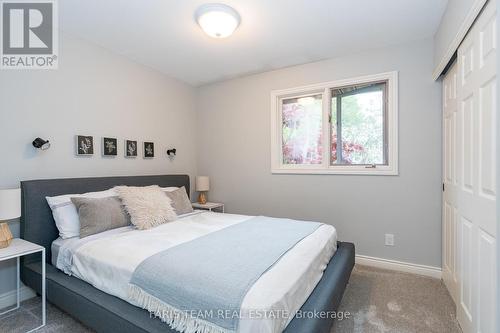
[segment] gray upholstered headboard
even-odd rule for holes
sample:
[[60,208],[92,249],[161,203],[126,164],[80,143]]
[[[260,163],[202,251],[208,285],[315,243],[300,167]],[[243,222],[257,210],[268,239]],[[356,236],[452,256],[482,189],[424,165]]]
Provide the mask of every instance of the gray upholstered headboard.
[[118,185],[138,186],[157,185],[164,187],[174,186],[179,187],[185,186],[189,196],[190,193],[190,181],[188,175],[157,175],[153,176],[137,176],[115,177],[89,178],[56,179],[48,180],[33,180],[21,182],[22,207],[21,228],[21,238],[46,247],[46,261],[50,263],[51,257],[51,243],[58,238],[59,234],[54,221],[51,210],[45,198],[47,196],[54,196],[66,194],[74,194],[105,190]]

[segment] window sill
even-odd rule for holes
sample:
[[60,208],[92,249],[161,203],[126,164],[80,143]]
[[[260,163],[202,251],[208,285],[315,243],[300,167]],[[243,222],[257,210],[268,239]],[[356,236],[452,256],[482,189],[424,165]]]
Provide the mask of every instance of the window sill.
[[351,167],[338,167],[326,169],[320,168],[315,169],[313,168],[288,168],[284,167],[278,168],[273,168],[271,171],[272,174],[307,174],[316,175],[314,174],[323,175],[372,175],[395,176],[399,175],[397,167],[382,166],[375,168],[355,167],[349,166]]

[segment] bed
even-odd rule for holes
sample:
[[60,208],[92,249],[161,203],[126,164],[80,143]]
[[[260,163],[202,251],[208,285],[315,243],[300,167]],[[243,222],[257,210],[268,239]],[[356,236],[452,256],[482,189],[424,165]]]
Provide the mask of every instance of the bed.
[[[57,259],[65,250],[71,252],[72,246],[55,241],[58,237],[58,231],[53,220],[52,213],[46,202],[45,197],[71,193],[80,193],[105,190],[117,185],[129,185],[134,186],[157,185],[164,187],[178,187],[185,186],[189,194],[189,177],[185,175],[163,175],[159,176],[137,176],[25,181],[21,183],[22,201],[21,237],[44,246],[47,252],[47,300],[65,311],[89,327],[99,332],[176,332],[158,319],[150,317],[149,312],[127,302],[119,289],[113,290],[112,285],[94,287],[91,283],[98,285],[91,279],[92,273],[74,274],[70,276],[62,272],[63,267],[57,268]],[[323,264],[324,271],[322,275],[316,275],[317,282],[312,275],[312,293],[307,290],[293,295],[283,303],[292,303],[295,298],[300,304],[296,305],[305,313],[318,313],[322,311],[331,313],[337,309],[340,302],[354,264],[354,244],[335,241],[333,258],[328,257]],[[285,332],[328,332],[334,320],[333,315],[300,318],[296,317],[287,322]],[[38,258],[32,256],[25,259],[22,264],[21,276],[24,283],[39,293],[41,289],[40,280],[41,265]],[[224,220],[234,223],[246,217],[242,215],[217,216],[217,213],[198,213],[183,218],[184,225]],[[110,236],[102,235],[104,240],[90,242],[95,250],[110,240]],[[83,263],[92,251],[80,255]],[[282,269],[294,269],[290,263]],[[324,242],[331,241],[333,236],[331,234]],[[318,251],[318,261],[324,260]],[[247,331],[258,329],[247,326]],[[175,224],[165,228],[176,228]],[[59,253],[51,253],[53,248]],[[121,230],[126,234],[130,230]],[[309,252],[314,250],[304,248]]]

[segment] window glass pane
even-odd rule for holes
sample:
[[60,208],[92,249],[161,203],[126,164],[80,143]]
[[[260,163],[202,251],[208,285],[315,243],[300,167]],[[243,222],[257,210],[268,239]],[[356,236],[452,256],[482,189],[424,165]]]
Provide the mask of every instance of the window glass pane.
[[330,146],[331,152],[330,157],[331,163],[332,165],[337,163],[337,98],[333,96],[331,104],[331,114],[330,118],[331,130],[331,137]]
[[322,164],[322,94],[303,97],[286,99],[282,100],[282,142],[283,164]]
[[[385,137],[384,133],[385,129],[384,118],[384,89],[385,83],[375,85],[360,87],[354,87],[338,89],[333,91],[332,106],[332,133],[331,131],[332,153],[331,164],[386,164],[384,145]],[[337,156],[340,152],[336,145],[341,142],[342,147],[341,152],[341,156]],[[340,112],[337,111],[340,106]],[[340,135],[340,139],[336,138]]]

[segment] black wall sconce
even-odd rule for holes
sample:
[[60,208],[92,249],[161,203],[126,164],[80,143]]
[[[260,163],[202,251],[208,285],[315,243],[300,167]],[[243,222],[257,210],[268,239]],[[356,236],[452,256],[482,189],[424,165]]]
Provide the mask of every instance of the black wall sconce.
[[50,144],[49,140],[45,140],[38,137],[32,143],[35,148],[43,150],[46,150],[50,148]]
[[176,148],[172,148],[172,149],[167,150],[167,155],[170,157],[176,156]]

